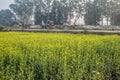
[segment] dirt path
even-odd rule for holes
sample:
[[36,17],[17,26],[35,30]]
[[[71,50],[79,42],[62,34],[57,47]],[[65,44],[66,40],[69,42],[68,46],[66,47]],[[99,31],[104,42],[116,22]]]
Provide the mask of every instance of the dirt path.
[[32,32],[45,32],[58,33],[72,33],[77,34],[81,33],[86,34],[102,34],[100,35],[104,34],[102,35],[107,34],[116,34],[120,35],[120,31],[116,31],[102,30],[67,30],[53,29],[26,29],[24,30],[13,30],[15,31],[19,31]]

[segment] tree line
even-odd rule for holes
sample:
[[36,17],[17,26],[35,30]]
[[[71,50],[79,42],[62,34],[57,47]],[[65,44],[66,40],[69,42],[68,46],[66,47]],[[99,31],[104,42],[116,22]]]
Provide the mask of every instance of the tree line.
[[74,16],[74,26],[78,20],[82,17],[84,17],[85,26],[86,25],[103,25],[105,19],[107,21],[107,25],[114,25],[119,26],[120,24],[120,0],[15,0],[14,3],[10,4],[10,10],[1,10],[0,13],[0,24],[3,25],[11,26],[15,24],[17,24],[22,21],[25,22],[25,21],[28,22],[34,15],[34,21],[36,25],[41,25],[43,20],[44,24],[45,22],[46,24],[47,20],[51,20],[55,22],[53,23],[56,25],[62,25],[68,21],[69,20],[73,19]]

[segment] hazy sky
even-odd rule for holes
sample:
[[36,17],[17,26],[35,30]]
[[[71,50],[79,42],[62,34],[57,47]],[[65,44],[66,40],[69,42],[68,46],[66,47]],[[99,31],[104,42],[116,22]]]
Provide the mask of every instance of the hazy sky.
[[0,0],[0,10],[3,9],[9,9],[9,5],[15,1],[13,0]]

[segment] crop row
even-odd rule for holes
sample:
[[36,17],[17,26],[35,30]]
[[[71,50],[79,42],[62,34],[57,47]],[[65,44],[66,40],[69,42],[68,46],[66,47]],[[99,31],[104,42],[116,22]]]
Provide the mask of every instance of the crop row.
[[103,36],[97,35],[82,35],[76,34],[78,35],[72,34],[65,34],[59,33],[61,34],[53,33],[31,33],[23,32],[25,33],[19,32],[0,32],[0,80],[120,80],[120,36],[114,35],[107,35]]

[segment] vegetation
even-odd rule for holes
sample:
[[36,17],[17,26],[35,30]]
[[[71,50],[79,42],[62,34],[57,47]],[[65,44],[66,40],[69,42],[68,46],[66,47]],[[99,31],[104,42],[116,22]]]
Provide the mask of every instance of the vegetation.
[[3,26],[0,25],[0,31],[2,31],[4,29]]
[[4,10],[1,10],[0,13],[0,25],[7,26],[11,26],[16,24],[15,17],[13,13],[8,9]]
[[[62,25],[67,22],[73,21],[73,23],[75,26],[78,21],[80,23],[83,22],[83,25],[85,21],[85,25],[104,25],[104,21],[107,21],[105,25],[113,25],[118,26],[120,25],[119,21],[120,23],[120,0],[14,0],[14,3],[10,4],[10,10],[1,10],[0,12],[0,16],[6,16],[4,17],[0,17],[0,24],[2,25],[9,26],[13,25],[14,21],[22,24],[23,23],[27,23],[25,24],[31,23],[32,25],[33,21],[32,21],[34,17],[34,22],[36,25],[40,25],[43,23],[41,22],[47,23],[49,19],[50,20],[54,21],[54,24],[57,25]],[[80,18],[85,19],[81,21],[79,20],[81,20]],[[9,12],[9,15],[5,15],[8,14]],[[15,18],[12,17],[14,16]],[[11,14],[11,18],[10,16]]]
[[103,36],[93,35],[83,35],[65,34],[49,33],[51,34],[43,33],[31,33],[23,32],[25,33],[19,32],[0,32],[0,79],[3,80],[120,80],[120,36],[114,35],[109,36],[107,35]]

